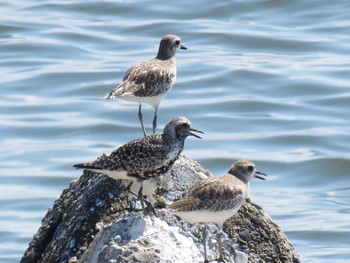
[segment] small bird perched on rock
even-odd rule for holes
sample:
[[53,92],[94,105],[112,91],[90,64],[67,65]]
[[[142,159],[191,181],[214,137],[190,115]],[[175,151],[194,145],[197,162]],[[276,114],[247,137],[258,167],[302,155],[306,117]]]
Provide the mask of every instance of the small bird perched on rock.
[[245,160],[239,160],[232,165],[226,174],[216,177],[210,177],[195,184],[190,188],[185,196],[180,200],[168,205],[169,211],[174,214],[191,223],[205,223],[205,226],[203,230],[203,238],[205,262],[209,262],[207,258],[206,241],[206,229],[207,223],[214,223],[218,226],[217,239],[219,252],[219,256],[218,260],[223,260],[223,256],[221,238],[221,232],[224,221],[233,216],[239,209],[245,201],[248,196],[249,181],[254,177],[265,180],[261,175],[267,176],[266,174],[257,170],[253,162]]
[[[138,197],[144,209],[143,196],[146,195],[149,201],[157,186],[153,179],[167,172],[172,166],[184,148],[185,139],[189,136],[193,136],[201,139],[201,137],[192,132],[204,133],[203,132],[191,127],[191,123],[186,117],[174,117],[165,127],[162,134],[155,134],[131,141],[108,154],[104,154],[95,160],[89,163],[85,163],[75,164],[74,167],[92,171],[99,173],[105,174],[112,178],[116,179],[131,180],[130,187],[138,190]],[[153,207],[150,208],[155,212]],[[152,204],[147,203],[148,206]]]
[[141,104],[144,103],[148,104],[154,108],[153,129],[153,134],[155,133],[157,125],[157,115],[160,102],[167,94],[171,89],[175,82],[177,73],[175,55],[176,51],[180,49],[188,49],[182,45],[179,36],[169,34],[163,37],[160,43],[157,56],[153,59],[139,63],[130,67],[126,73],[121,84],[107,94],[105,98],[108,99],[114,99],[119,98],[128,101],[139,102],[139,110],[138,115],[144,135],[146,136],[141,109]]

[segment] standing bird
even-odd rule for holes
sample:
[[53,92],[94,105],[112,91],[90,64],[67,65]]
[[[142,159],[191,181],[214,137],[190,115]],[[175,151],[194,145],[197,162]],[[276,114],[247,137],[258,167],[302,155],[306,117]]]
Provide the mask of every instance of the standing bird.
[[153,129],[153,134],[155,133],[157,125],[157,115],[160,102],[167,94],[171,89],[175,82],[177,73],[175,55],[176,51],[180,49],[188,49],[182,45],[179,37],[175,35],[166,35],[160,42],[158,53],[154,59],[148,60],[132,66],[128,70],[125,75],[121,84],[120,84],[106,95],[105,99],[114,99],[119,98],[128,101],[139,102],[139,110],[138,115],[144,135],[146,136],[141,109],[141,104],[144,103],[148,104],[154,108]]
[[[89,163],[85,163],[75,164],[74,167],[92,171],[99,173],[105,174],[112,178],[116,179],[131,180],[130,188],[132,186],[138,190],[138,197],[144,209],[143,199],[144,193],[150,201],[151,197],[157,187],[154,179],[160,175],[166,173],[172,166],[184,148],[184,143],[187,136],[193,136],[201,139],[201,137],[192,132],[204,133],[203,132],[191,127],[191,123],[186,117],[174,117],[165,127],[162,134],[155,134],[131,141],[108,154],[104,154],[95,160]],[[153,207],[150,208],[154,211]]]
[[232,165],[229,170],[228,173],[217,177],[210,177],[193,185],[182,199],[172,204],[168,205],[169,211],[174,214],[191,223],[205,223],[205,227],[203,229],[203,241],[205,258],[205,262],[209,262],[207,258],[206,241],[206,229],[207,223],[215,223],[218,227],[217,238],[219,253],[219,260],[223,260],[222,244],[221,239],[221,232],[224,221],[234,215],[239,209],[245,201],[248,196],[249,181],[254,177],[265,180],[261,175],[267,176],[266,174],[256,170],[255,165],[253,162],[245,160],[239,160]]

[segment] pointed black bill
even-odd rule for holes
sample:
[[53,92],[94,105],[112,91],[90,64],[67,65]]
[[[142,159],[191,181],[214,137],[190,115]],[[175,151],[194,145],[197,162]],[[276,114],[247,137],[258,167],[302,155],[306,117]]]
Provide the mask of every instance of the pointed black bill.
[[[201,131],[194,128],[191,128],[190,131],[197,132],[203,134],[205,133]],[[191,132],[189,132],[190,135],[200,139],[202,139],[200,136]]]
[[254,177],[258,178],[262,180],[267,180],[263,177],[259,176],[260,175],[266,176],[268,175],[260,171],[256,170],[254,174]]
[[187,50],[187,47],[186,47],[182,45],[180,45],[180,49]]

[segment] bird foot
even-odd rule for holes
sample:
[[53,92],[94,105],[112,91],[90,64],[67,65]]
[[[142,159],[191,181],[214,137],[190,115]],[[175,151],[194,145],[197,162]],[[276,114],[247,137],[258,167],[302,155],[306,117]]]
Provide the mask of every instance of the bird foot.
[[[125,188],[126,191],[131,194],[135,196],[139,199],[141,203],[142,209],[143,210],[145,215],[148,214],[154,214],[157,218],[157,214],[154,207],[151,202],[144,197],[142,193],[142,186],[140,189],[138,193],[137,194],[131,190],[131,187],[133,183],[132,180]],[[146,207],[145,205],[146,203]]]
[[[131,187],[133,183],[133,181],[131,181],[125,188],[126,191],[130,193],[131,193]],[[134,193],[133,192],[133,194],[134,194]]]
[[158,216],[154,207],[151,202],[144,198],[143,200],[146,205],[145,210],[144,208],[144,213],[147,214],[151,214],[151,213],[155,215],[157,218]]

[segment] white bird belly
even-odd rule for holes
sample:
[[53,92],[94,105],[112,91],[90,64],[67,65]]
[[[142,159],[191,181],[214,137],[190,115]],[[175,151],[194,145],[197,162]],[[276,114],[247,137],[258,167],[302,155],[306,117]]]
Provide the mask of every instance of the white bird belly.
[[187,221],[191,223],[215,223],[220,226],[222,226],[225,220],[226,220],[236,214],[240,207],[240,206],[232,209],[217,211],[216,212],[208,210],[194,211],[178,211],[170,210],[170,212],[178,216],[182,219]]
[[168,91],[167,92],[160,94],[156,96],[148,97],[142,97],[131,95],[124,95],[120,97],[118,98],[120,98],[127,101],[142,103],[148,104],[154,108],[158,105],[159,105],[160,101],[167,95]]

